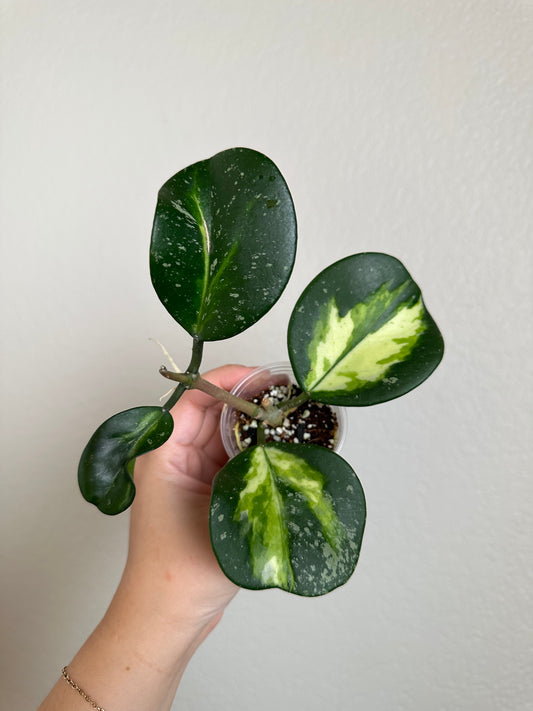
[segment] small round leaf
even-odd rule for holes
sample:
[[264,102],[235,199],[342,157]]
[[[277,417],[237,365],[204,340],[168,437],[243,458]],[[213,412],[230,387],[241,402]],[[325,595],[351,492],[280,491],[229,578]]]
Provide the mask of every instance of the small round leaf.
[[251,589],[279,588],[302,596],[316,596],[324,594],[345,583],[352,574],[357,562],[366,518],[365,498],[360,482],[346,461],[326,448],[314,445],[270,444],[249,448],[228,462],[214,480],[210,514],[210,530],[213,549],[224,573],[239,586]]
[[443,356],[444,346],[440,331],[425,307],[420,290],[403,265],[394,257],[379,253],[363,253],[348,257],[328,267],[315,278],[303,292],[292,313],[288,331],[288,348],[293,371],[300,386],[316,400],[331,404],[351,406],[372,405],[399,397],[422,383],[435,369]]
[[135,488],[132,477],[134,458],[158,447],[168,439],[173,429],[173,419],[169,412],[159,407],[146,406],[134,408],[117,414],[107,420],[96,430],[83,451],[78,468],[78,480],[81,493],[86,500],[96,505],[101,512],[112,515],[120,513],[130,506],[135,496]]
[[291,195],[281,173],[271,160],[259,152],[244,148],[232,148],[186,168],[167,180],[159,192],[152,234],[150,261],[152,282],[160,300],[175,320],[191,334],[205,341],[225,339],[242,332],[262,317],[279,298],[290,276],[294,262],[296,245],[296,220]]

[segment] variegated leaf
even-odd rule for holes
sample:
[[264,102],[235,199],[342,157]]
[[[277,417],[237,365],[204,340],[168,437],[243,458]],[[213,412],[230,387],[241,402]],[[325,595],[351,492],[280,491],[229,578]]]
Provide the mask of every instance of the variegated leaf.
[[342,458],[325,448],[313,445],[270,444],[247,449],[229,462],[214,480],[210,517],[210,527],[213,549],[225,574],[239,586],[251,589],[278,588],[300,595],[315,596],[324,594],[346,582],[351,575],[357,562],[366,516],[365,500],[360,482],[351,468]]
[[158,296],[169,313],[192,335],[206,341],[225,339],[244,331],[268,311],[280,296],[291,274],[296,250],[296,220],[291,195],[281,173],[271,160],[259,152],[244,148],[232,148],[184,169],[168,180],[159,191],[151,240],[150,266],[152,281]]
[[316,400],[338,405],[370,405],[396,398],[417,386],[431,374],[442,358],[444,345],[441,334],[424,305],[420,290],[401,263],[391,256],[377,253],[363,253],[346,258],[330,266],[315,278],[302,294],[293,311],[289,325],[288,338],[289,352],[294,372],[300,386]]

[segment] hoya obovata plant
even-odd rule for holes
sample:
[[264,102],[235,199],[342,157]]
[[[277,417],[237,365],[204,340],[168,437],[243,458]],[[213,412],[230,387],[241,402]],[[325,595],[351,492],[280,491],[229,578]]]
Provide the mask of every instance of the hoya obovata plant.
[[265,407],[235,398],[206,382],[199,373],[204,342],[232,338],[259,320],[277,302],[291,274],[296,250],[296,218],[289,189],[275,164],[260,152],[236,147],[192,165],[170,178],[159,191],[151,242],[150,265],[153,286],[167,311],[192,337],[192,359],[184,374],[161,369],[163,375],[179,382],[165,405],[133,408],[111,417],[97,429],[82,454],[78,474],[82,495],[106,514],[118,514],[129,507],[135,495],[133,472],[135,457],[163,445],[174,429],[170,409],[188,388],[199,388],[248,413],[259,424],[258,442],[231,459],[213,480],[209,528],[214,552],[225,574],[239,586],[251,589],[279,588],[301,596],[323,595],[346,582],[357,564],[366,517],[365,497],[359,480],[349,464],[335,452],[315,444],[266,442],[261,428],[279,426],[288,411],[305,400],[340,406],[369,406],[397,398],[422,383],[437,366],[443,355],[443,338],[424,305],[419,288],[399,260],[380,252],[351,255],[326,268],[309,284],[296,303],[289,321],[287,343],[294,376],[303,394],[278,406]]

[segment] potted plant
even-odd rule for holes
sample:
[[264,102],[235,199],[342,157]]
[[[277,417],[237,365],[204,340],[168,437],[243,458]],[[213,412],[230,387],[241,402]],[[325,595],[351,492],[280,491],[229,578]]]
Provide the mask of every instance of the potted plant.
[[239,451],[214,478],[209,525],[213,549],[225,574],[242,588],[257,589],[276,587],[304,596],[322,595],[346,582],[357,564],[366,517],[365,497],[361,485],[351,466],[331,449],[333,434],[321,447],[293,427],[288,442],[277,430],[289,429],[291,413],[297,412],[300,425],[313,402],[329,418],[329,406],[369,406],[401,396],[426,380],[443,356],[443,338],[423,302],[420,290],[400,261],[382,253],[362,253],[346,257],[323,270],[300,295],[289,320],[287,340],[294,381],[286,380],[287,391],[278,398],[264,392],[256,402],[219,389],[199,374],[204,342],[233,337],[259,320],[279,298],[292,272],[296,248],[296,220],[290,192],[279,170],[269,158],[251,149],[234,148],[192,165],[168,179],[159,192],[151,240],[150,264],[152,283],[164,307],[192,338],[192,359],[183,374],[161,368],[162,375],[179,383],[165,405],[134,408],[111,417],[97,429],[82,454],[77,475],[83,496],[106,514],[117,514],[129,507],[134,497],[133,465],[136,457],[161,445],[170,435],[174,424],[169,410],[188,388],[199,388],[244,414],[241,426],[254,430],[253,437],[239,435]]

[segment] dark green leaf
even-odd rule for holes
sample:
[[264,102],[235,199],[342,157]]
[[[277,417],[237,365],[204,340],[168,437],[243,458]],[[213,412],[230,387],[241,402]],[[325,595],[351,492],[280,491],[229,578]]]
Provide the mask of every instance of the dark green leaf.
[[159,193],[152,234],[150,267],[153,285],[160,299],[171,315],[192,335],[206,341],[225,339],[243,331],[254,323],[270,309],[280,296],[292,271],[296,246],[296,220],[291,196],[282,175],[272,161],[260,153],[246,148],[234,148],[197,163],[179,172],[165,183]]
[[330,266],[315,278],[305,290],[296,304],[289,323],[288,345],[291,362],[298,384],[316,400],[326,403],[353,406],[372,405],[399,397],[424,381],[438,365],[443,355],[444,345],[440,332],[424,305],[420,290],[401,263],[389,255],[377,253],[363,253],[346,258]]
[[173,420],[171,414],[159,407],[147,407],[135,408],[116,414],[101,425],[93,435],[82,453],[78,470],[78,480],[81,492],[85,499],[94,504],[104,513],[113,515],[122,512],[130,506],[135,495],[135,488],[132,477],[134,459],[138,456],[158,447],[167,440],[173,430]]
[[215,478],[211,500],[210,529],[213,549],[225,574],[239,586],[251,589],[280,588],[299,595],[312,596],[322,595],[345,583],[351,575],[357,562],[366,516],[365,500],[360,482],[351,468],[342,458],[325,448],[313,445],[270,444],[250,448],[233,458]]

